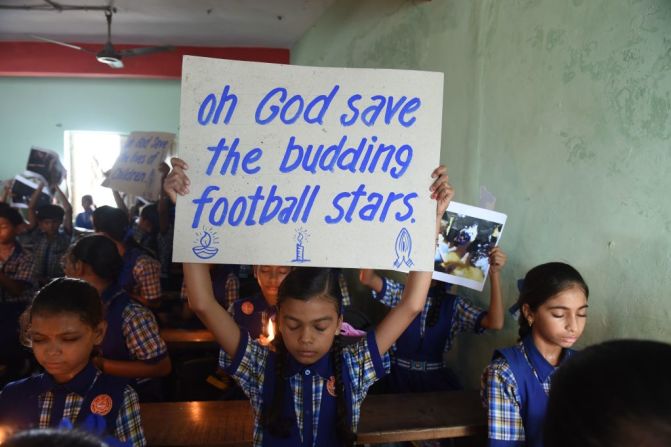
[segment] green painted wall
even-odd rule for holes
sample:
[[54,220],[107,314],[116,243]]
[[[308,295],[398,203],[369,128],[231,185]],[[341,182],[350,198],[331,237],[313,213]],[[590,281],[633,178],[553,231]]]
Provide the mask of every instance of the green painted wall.
[[143,80],[56,79],[48,78],[0,78],[0,126],[2,162],[0,166],[0,179],[7,179],[24,170],[30,147],[34,145],[51,149],[63,154],[64,130],[85,130],[127,132],[138,130],[177,132],[179,121],[179,81]]
[[[671,341],[671,198],[671,3],[667,0],[445,0],[423,1],[377,0],[342,0],[337,2],[292,50],[292,63],[305,65],[402,68],[444,71],[445,79],[442,161],[447,164],[460,201],[477,205],[481,184],[498,196],[497,209],[510,216],[501,244],[510,257],[504,273],[506,308],[516,300],[515,280],[534,265],[551,260],[565,260],[582,271],[592,290],[587,330],[579,346],[610,338],[633,337]],[[515,342],[516,323],[509,318],[503,331],[496,334],[462,336],[449,359],[469,387],[478,387],[479,375],[495,347]],[[488,296],[468,293],[476,301],[485,305]]]

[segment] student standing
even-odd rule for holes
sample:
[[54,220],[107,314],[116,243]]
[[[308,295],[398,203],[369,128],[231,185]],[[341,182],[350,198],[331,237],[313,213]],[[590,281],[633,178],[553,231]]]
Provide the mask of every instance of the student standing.
[[50,283],[38,292],[28,312],[28,339],[38,363],[44,368],[45,373],[8,384],[0,393],[0,419],[3,423],[16,429],[57,427],[65,420],[79,427],[106,427],[107,434],[135,446],[145,446],[146,442],[141,424],[138,400],[135,391],[123,379],[102,374],[90,360],[94,347],[102,342],[106,328],[101,300],[96,290],[84,281],[68,278],[59,278]]
[[[463,297],[449,293],[449,284],[434,282],[430,288],[426,303],[422,312],[399,338],[392,349],[392,366],[391,373],[386,379],[386,391],[396,393],[425,392],[460,389],[462,388],[456,376],[443,362],[444,353],[449,351],[455,338],[459,333],[468,332],[482,333],[485,329],[500,330],[503,325],[503,311],[500,287],[500,272],[506,261],[506,254],[498,246],[490,252],[490,280],[491,284],[490,303],[487,311],[475,306]],[[382,277],[372,270],[362,269],[360,273],[360,279],[363,284],[373,289],[373,297],[392,309],[399,303],[404,289],[403,285],[388,278]]]
[[581,336],[586,323],[589,289],[579,272],[568,264],[557,262],[553,262],[536,266],[526,274],[521,287],[518,303],[520,309],[519,326],[520,341],[517,345],[495,351],[492,362],[486,368],[482,377],[482,399],[488,410],[488,435],[490,447],[543,447],[542,432],[551,380],[556,369],[574,353],[571,347]]
[[[278,334],[273,343],[274,350],[261,345],[242,332],[233,319],[214,299],[207,265],[187,263],[184,268],[191,307],[213,333],[226,354],[223,365],[236,379],[250,399],[254,412],[254,445],[293,446],[332,446],[353,445],[362,402],[370,386],[388,371],[388,358],[385,354],[409,324],[422,310],[431,280],[431,272],[411,272],[401,301],[372,332],[354,344],[343,346],[339,337],[342,315],[337,282],[329,269],[297,268],[287,275],[278,292]],[[438,199],[437,216],[441,217],[453,194],[444,168],[440,167],[433,172],[432,197]],[[184,173],[186,166],[181,160],[174,160],[170,189],[172,194],[186,192],[188,179]]]
[[92,196],[87,194],[81,197],[81,204],[84,210],[83,212],[77,214],[75,221],[75,227],[82,228],[88,230],[93,230],[93,222],[92,218],[95,207]]
[[37,202],[44,186],[40,184],[31,197],[28,210],[29,222],[28,231],[28,237],[34,258],[34,266],[33,275],[34,279],[39,286],[44,285],[52,279],[64,276],[60,261],[70,244],[73,230],[72,223],[72,207],[60,189],[56,188],[57,194],[63,206],[50,204],[37,207]]

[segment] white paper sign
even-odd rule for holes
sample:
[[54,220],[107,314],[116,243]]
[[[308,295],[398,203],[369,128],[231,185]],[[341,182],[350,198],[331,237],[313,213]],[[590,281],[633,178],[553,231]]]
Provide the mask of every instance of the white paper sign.
[[431,172],[439,163],[443,86],[443,74],[400,70],[323,68],[231,61],[186,56],[184,60],[182,84],[179,156],[189,164],[190,194],[177,200],[174,261],[376,268],[433,271],[435,203],[430,197]]
[[121,149],[120,153],[109,175],[102,184],[103,186],[142,197],[149,200],[157,200],[161,186],[161,177],[157,169],[173,146],[176,134],[161,132],[132,132]]

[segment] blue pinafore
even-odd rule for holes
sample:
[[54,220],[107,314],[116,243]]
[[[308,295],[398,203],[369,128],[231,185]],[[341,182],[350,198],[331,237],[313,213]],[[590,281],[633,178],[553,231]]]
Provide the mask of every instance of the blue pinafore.
[[[524,427],[527,447],[543,447],[543,427],[548,401],[548,395],[543,388],[542,384],[553,374],[556,368],[546,361],[535,346],[531,335],[527,335],[522,341],[526,355],[516,346],[505,348],[495,351],[494,358],[501,356],[505,357],[516,381],[518,394],[521,400],[520,405],[520,412]],[[576,351],[564,348],[561,361],[562,363]]]

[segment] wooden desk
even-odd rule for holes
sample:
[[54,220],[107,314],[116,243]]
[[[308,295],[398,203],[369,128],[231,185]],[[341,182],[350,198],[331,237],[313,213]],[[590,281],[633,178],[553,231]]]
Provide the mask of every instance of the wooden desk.
[[189,350],[194,349],[216,349],[218,346],[212,333],[206,329],[185,329],[165,328],[160,331],[160,335],[166,343],[169,349]]
[[[388,395],[370,395],[364,401],[358,433],[358,442],[371,444],[397,441],[422,440],[462,437],[483,434],[486,430],[486,414],[480,403],[479,393],[475,391],[459,391],[416,394]],[[220,446],[251,446],[253,424],[251,407],[247,401],[153,403],[141,404],[141,415],[147,441],[150,447],[201,446],[215,447]]]

